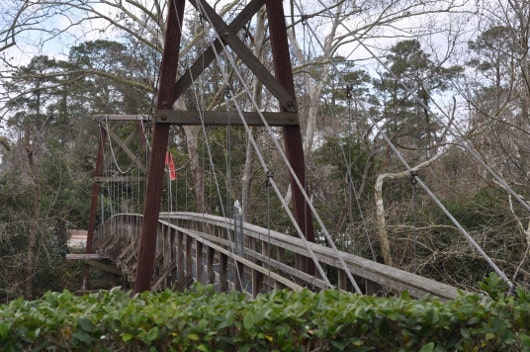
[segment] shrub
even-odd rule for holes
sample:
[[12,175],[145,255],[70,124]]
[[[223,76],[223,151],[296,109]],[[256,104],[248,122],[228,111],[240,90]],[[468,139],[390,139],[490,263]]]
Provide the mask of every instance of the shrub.
[[490,291],[489,295],[472,294],[459,296],[456,300],[445,302],[432,298],[414,300],[406,293],[394,298],[362,296],[331,290],[316,293],[305,290],[298,292],[280,290],[261,295],[252,301],[240,292],[216,293],[212,286],[197,286],[185,293],[176,293],[168,290],[158,293],[148,292],[135,296],[117,289],[77,297],[68,291],[60,293],[50,292],[37,301],[17,300],[0,307],[0,345],[6,351],[239,351],[474,351],[530,351],[530,296],[520,289],[517,296],[505,295],[497,286],[495,278],[491,276],[482,287]]

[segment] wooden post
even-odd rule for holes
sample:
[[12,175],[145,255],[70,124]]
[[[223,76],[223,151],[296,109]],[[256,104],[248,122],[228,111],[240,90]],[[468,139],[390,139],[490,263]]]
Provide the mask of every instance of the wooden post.
[[192,255],[193,239],[191,236],[186,236],[186,251],[185,255],[186,259],[186,276],[192,275],[193,271],[193,259]]
[[347,277],[346,272],[340,269],[338,271],[338,281],[337,288],[341,290],[347,291],[348,278]]

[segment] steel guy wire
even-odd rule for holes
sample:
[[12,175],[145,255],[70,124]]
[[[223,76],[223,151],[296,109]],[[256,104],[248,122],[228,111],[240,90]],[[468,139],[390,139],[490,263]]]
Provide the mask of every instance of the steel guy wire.
[[[414,177],[418,184],[428,195],[433,201],[454,224],[470,244],[486,261],[490,266],[507,284],[512,289],[513,284],[484,251],[467,231],[445,207],[437,197],[423,182],[418,175],[414,176]],[[358,101],[358,105],[362,107],[366,115],[378,130],[385,141],[408,171],[411,172],[416,171],[407,162],[397,148],[384,131],[376,122],[371,115],[362,102]],[[376,59],[380,60],[371,50],[358,39],[357,39],[361,45],[373,55]],[[318,43],[322,46],[322,45],[316,34],[310,26],[310,29]],[[340,73],[333,61],[330,62],[340,76]],[[530,205],[526,204],[529,210],[530,209]],[[317,0],[323,5],[321,0]],[[340,23],[346,28],[344,24]]]
[[[201,130],[203,134],[212,172],[217,195],[221,209],[221,213],[226,220],[226,213],[223,202],[220,187],[219,182],[216,175],[214,163],[210,145],[208,141],[205,123],[204,122],[204,114],[202,109],[199,109],[202,105],[197,92],[196,87],[194,83],[195,81],[190,68],[189,70],[191,78],[193,85],[193,96],[198,109],[201,125]],[[227,228],[227,234],[229,238],[230,248],[233,255],[235,255],[234,242],[235,239],[232,237],[228,226]],[[238,267],[237,263],[234,265],[240,286],[243,287],[243,279]],[[179,23],[181,29],[183,24]],[[235,263],[235,257],[232,257]],[[203,91],[201,88],[201,94]]]
[[[458,130],[456,132],[449,128],[449,131],[460,145],[470,153],[483,167],[504,189],[514,196],[517,200],[526,210],[530,212],[530,203],[526,202],[523,198],[508,185],[506,181],[489,166],[474,148],[473,148],[465,141],[461,131],[457,127],[453,127]],[[351,34],[352,38],[358,42],[360,46],[368,52],[378,63],[384,67],[387,72],[391,74],[408,93],[412,97],[438,121],[441,125],[445,125],[444,121],[436,114],[434,114],[431,108],[412,93],[412,90],[403,82],[397,76],[380,57],[376,55],[370,47],[364,43],[362,39],[357,36],[354,31],[347,27],[343,20],[340,25]],[[446,118],[450,118],[444,110],[440,108],[438,104],[433,100],[434,104],[438,107],[441,112]],[[321,5],[325,7],[321,0],[317,0]],[[315,34],[315,39],[320,43],[318,39]]]
[[[242,85],[249,96],[253,105],[270,135],[277,149],[293,179],[304,197],[306,202],[322,230],[332,249],[336,254],[341,265],[356,291],[361,294],[360,289],[343,259],[330,235],[313,205],[305,189],[289,162],[285,153],[281,147],[270,126],[267,122],[256,101],[251,95],[250,90],[238,68],[234,59],[229,53],[225,45],[222,46],[227,56]],[[297,231],[297,232],[304,243],[309,253],[313,253],[308,244],[307,240],[303,234],[279,189],[272,179],[271,184],[278,196]],[[269,171],[252,135],[241,110],[235,101],[236,108],[254,147],[265,171]],[[317,259],[313,257],[317,268],[321,268]],[[221,42],[223,43],[217,31],[216,34]],[[326,281],[329,283],[325,274],[321,277],[326,277]],[[210,17],[206,13],[205,17]]]
[[[307,250],[315,264],[319,273],[328,286],[332,287],[325,273],[309,245],[309,244],[295,218],[288,206],[273,178],[270,178],[269,181],[271,186],[274,190],[292,222],[297,233],[303,242]],[[244,117],[238,102],[235,100],[235,96],[231,94],[231,98],[238,113],[238,115],[241,119],[251,143],[252,144],[266,174],[270,174],[270,172],[258,146]],[[242,83],[248,96],[250,97],[253,104],[259,115],[263,116],[257,104],[257,103],[251,95],[250,91],[238,68],[234,59],[230,54],[223,43],[222,47],[234,71]],[[217,62],[219,63],[221,57],[215,47],[213,47]],[[199,4],[205,17],[211,22],[208,15],[203,7]],[[216,30],[215,32],[222,44],[223,42]],[[269,127],[269,132],[273,138],[274,141],[275,139],[272,132]]]

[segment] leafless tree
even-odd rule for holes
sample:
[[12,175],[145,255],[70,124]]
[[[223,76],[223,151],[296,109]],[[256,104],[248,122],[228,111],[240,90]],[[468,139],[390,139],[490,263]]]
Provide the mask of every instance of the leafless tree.
[[16,44],[16,37],[18,33],[23,30],[24,27],[32,21],[26,14],[28,4],[24,1],[13,1],[2,2],[0,5],[0,52]]

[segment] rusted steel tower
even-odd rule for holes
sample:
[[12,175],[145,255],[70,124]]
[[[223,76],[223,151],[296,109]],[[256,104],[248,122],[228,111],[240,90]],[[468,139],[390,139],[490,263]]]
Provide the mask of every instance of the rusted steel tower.
[[[97,153],[94,176],[93,178],[94,182],[91,194],[91,203],[87,233],[87,238],[85,250],[85,254],[93,254],[93,243],[96,226],[98,203],[102,184],[112,182],[128,182],[132,181],[139,182],[144,182],[144,176],[135,177],[127,176],[104,176],[105,167],[105,150],[107,143],[112,141],[116,144],[118,149],[121,149],[144,175],[146,171],[145,165],[139,160],[129,148],[128,144],[134,139],[140,139],[141,145],[145,148],[146,138],[141,124],[149,121],[149,117],[140,115],[98,115],[93,117],[99,124],[99,136]],[[108,122],[112,121],[125,122],[136,122],[137,126],[125,140],[122,140],[112,129]],[[85,263],[83,271],[83,276],[82,289],[85,290],[89,289],[89,277],[90,265]]]
[[[146,195],[138,257],[138,261],[134,292],[149,291],[154,265],[158,218],[160,210],[165,156],[171,124],[196,124],[199,120],[196,112],[172,111],[173,103],[178,99],[201,73],[215,58],[215,50],[219,50],[222,44],[228,45],[278,100],[280,105],[280,112],[263,114],[271,124],[283,126],[287,157],[303,188],[306,188],[305,179],[305,165],[300,127],[298,123],[298,110],[296,102],[283,5],[281,0],[251,0],[230,24],[226,23],[205,0],[190,0],[191,4],[207,19],[218,34],[218,39],[212,43],[186,72],[177,80],[177,71],[184,16],[185,0],[169,0],[164,49],[162,59],[153,137],[146,189]],[[264,5],[266,6],[274,66],[274,76],[236,35]],[[314,234],[312,216],[302,191],[291,176],[291,187],[293,191],[293,202],[296,221],[309,241],[314,241]],[[201,113],[206,124],[212,123],[219,124],[223,121],[227,121],[229,116],[223,111]],[[315,267],[308,258],[303,258],[302,268],[308,273],[314,275]],[[244,113],[249,124],[259,124],[254,113]]]

